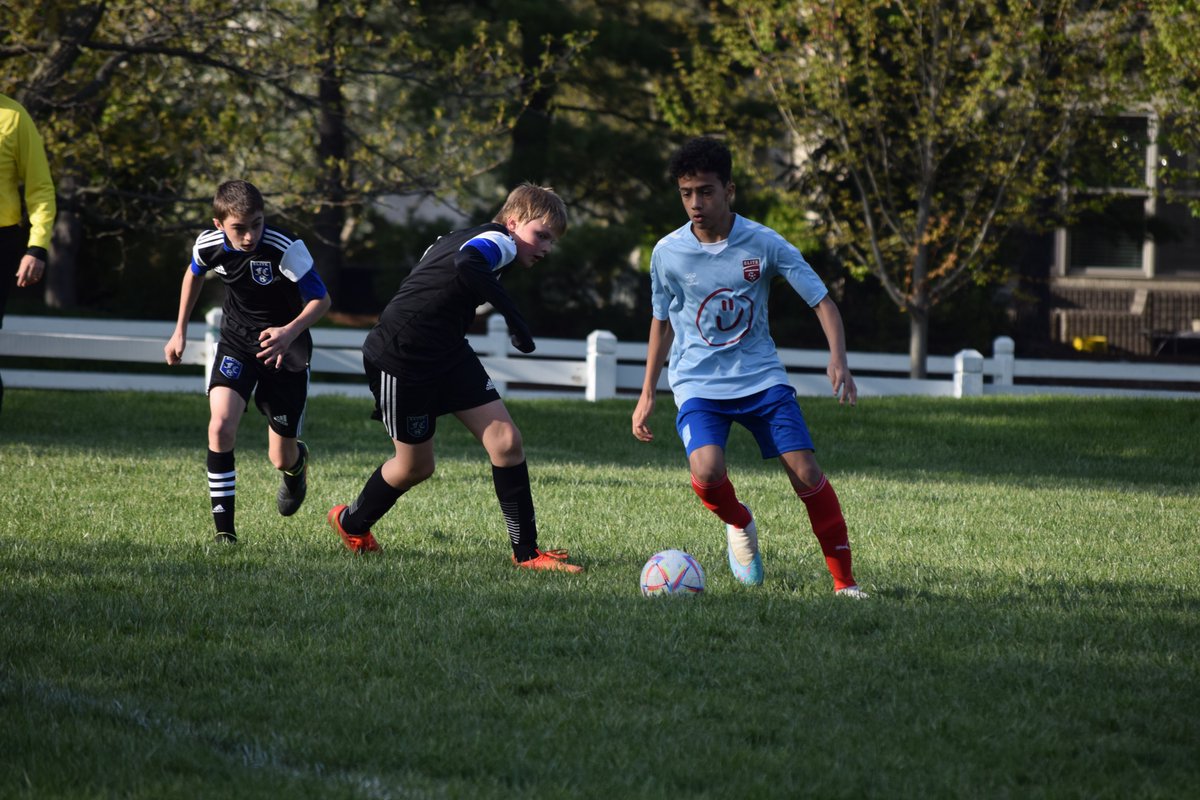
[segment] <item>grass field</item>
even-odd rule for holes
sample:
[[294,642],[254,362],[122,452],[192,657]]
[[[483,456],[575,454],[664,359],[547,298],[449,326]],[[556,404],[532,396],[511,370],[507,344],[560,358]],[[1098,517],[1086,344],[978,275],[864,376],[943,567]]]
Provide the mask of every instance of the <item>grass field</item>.
[[[273,511],[277,476],[265,457],[265,423],[255,411],[246,419],[238,452],[238,546],[212,544],[204,470],[205,402],[201,397],[8,390],[0,424],[0,797],[690,798],[1187,797],[1200,777],[1200,403],[1179,401],[1031,399],[870,399],[850,410],[823,398],[803,401],[822,462],[842,497],[866,602],[836,598],[801,505],[774,462],[761,462],[750,438],[739,431],[729,446],[732,478],[758,518],[768,580],[757,590],[736,585],[724,564],[722,527],[692,496],[667,397],[654,420],[659,442],[641,445],[628,434],[632,402],[512,401],[529,453],[543,546],[568,547],[583,576],[514,571],[484,454],[454,421],[442,421],[438,471],[376,527],[380,557],[355,557],[324,527],[325,510],[352,497],[390,448],[362,399],[313,399],[305,438],[313,452],[308,503],[290,520]],[[642,599],[636,583],[642,561],[666,546],[687,549],[708,569],[709,591],[695,599]]]

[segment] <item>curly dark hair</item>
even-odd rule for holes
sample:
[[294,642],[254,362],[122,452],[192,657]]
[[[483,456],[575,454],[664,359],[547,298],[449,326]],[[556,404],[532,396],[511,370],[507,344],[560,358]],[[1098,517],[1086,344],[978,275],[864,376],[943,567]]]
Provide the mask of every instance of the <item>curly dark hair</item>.
[[731,152],[725,144],[712,137],[704,136],[691,139],[681,146],[670,159],[668,168],[670,179],[675,183],[681,178],[707,172],[715,173],[724,185],[730,183],[732,172],[732,159]]

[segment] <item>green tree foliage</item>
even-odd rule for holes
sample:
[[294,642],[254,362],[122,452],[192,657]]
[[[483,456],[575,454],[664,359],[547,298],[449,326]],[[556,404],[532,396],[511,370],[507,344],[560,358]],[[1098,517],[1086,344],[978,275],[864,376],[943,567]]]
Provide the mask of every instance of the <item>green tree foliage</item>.
[[574,337],[596,328],[608,328],[622,337],[644,337],[648,321],[648,252],[657,239],[682,222],[676,195],[666,179],[665,161],[675,142],[659,111],[659,90],[672,74],[676,48],[696,25],[694,3],[657,0],[629,4],[623,0],[565,0],[550,6],[534,0],[492,0],[481,13],[522,20],[527,67],[536,65],[537,51],[528,52],[529,43],[587,38],[583,54],[543,80],[512,131],[510,160],[496,172],[496,180],[506,187],[523,180],[552,184],[568,201],[572,227],[544,267],[507,277],[517,292],[540,299],[527,312],[536,328]]
[[[894,304],[909,317],[912,375],[924,376],[930,310],[964,286],[996,279],[1004,273],[994,254],[1010,230],[1035,228],[1047,221],[1047,200],[1060,194],[1061,167],[1085,120],[1110,112],[1123,98],[1113,90],[1126,72],[1133,15],[1128,3],[1028,0],[1024,2],[852,0],[830,3],[748,0],[730,0],[719,7],[712,44],[697,40],[689,71],[679,82],[674,104],[681,125],[694,129],[726,127],[763,152],[772,149],[775,172],[819,218],[826,243],[856,276],[874,275]],[[738,125],[746,109],[772,107],[772,126],[751,115],[752,125]],[[721,113],[720,94],[734,93],[736,117]]]
[[60,198],[52,265],[45,288],[49,305],[70,307],[76,303],[75,263],[86,241],[126,230],[144,233],[183,217],[191,175],[221,156],[221,106],[226,99],[217,93],[187,92],[185,87],[199,83],[204,61],[212,59],[199,46],[194,60],[169,54],[178,48],[176,38],[199,37],[211,25],[210,41],[218,51],[238,34],[234,16],[209,3],[193,3],[193,16],[179,13],[180,27],[169,23],[142,3],[40,3],[3,5],[4,46],[0,49],[0,75],[6,88],[32,112],[45,139]]
[[507,154],[509,129],[544,76],[576,53],[573,42],[565,42],[546,58],[520,58],[521,36],[517,21],[480,19],[462,5],[430,15],[415,1],[372,4],[341,0],[227,3],[173,0],[155,4],[115,0],[95,3],[34,2],[0,4],[5,38],[0,48],[0,81],[35,114],[48,144],[61,198],[55,252],[58,285],[48,298],[51,305],[72,306],[74,264],[82,249],[112,235],[126,242],[190,231],[206,222],[211,191],[220,180],[240,176],[260,184],[274,208],[296,228],[315,218],[316,242],[333,266],[334,284],[341,250],[354,235],[358,212],[366,202],[382,196],[425,195],[452,189],[498,165]]
[[1168,197],[1178,197],[1189,202],[1193,214],[1200,217],[1200,164],[1197,160],[1197,143],[1200,139],[1200,6],[1193,0],[1149,0],[1146,5],[1150,22],[1143,36],[1145,48],[1145,71],[1148,101],[1161,121],[1159,148],[1163,180]]

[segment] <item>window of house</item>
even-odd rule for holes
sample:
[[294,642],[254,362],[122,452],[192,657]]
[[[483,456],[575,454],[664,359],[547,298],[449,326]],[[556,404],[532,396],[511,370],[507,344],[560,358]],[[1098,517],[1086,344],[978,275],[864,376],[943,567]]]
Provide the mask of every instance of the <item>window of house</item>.
[[1162,277],[1200,277],[1200,221],[1188,208],[1200,199],[1200,150],[1190,138],[1177,135],[1170,120],[1162,121],[1150,116],[1127,116],[1097,120],[1083,135],[1077,149],[1073,179],[1076,201],[1085,209],[1075,223],[1060,232],[1057,274]]
[[1083,132],[1076,153],[1076,177],[1079,184],[1100,191],[1145,191],[1147,187],[1147,149],[1150,144],[1149,118],[1142,116],[1127,116],[1094,120],[1094,124]]
[[1195,139],[1168,119],[1160,125],[1157,150],[1159,159],[1158,165],[1159,173],[1158,179],[1160,188],[1190,197],[1200,197],[1200,153],[1197,152]]
[[1161,276],[1200,277],[1200,219],[1195,218],[1185,203],[1159,203],[1153,226],[1155,261],[1155,274]]
[[1144,199],[1121,197],[1110,200],[1102,210],[1087,213],[1075,224],[1068,228],[1068,268],[1073,271],[1105,269],[1141,270],[1143,266],[1143,246],[1145,226]]
[[1077,222],[1066,229],[1066,272],[1145,272],[1145,242],[1147,230],[1148,208],[1153,178],[1147,166],[1148,150],[1152,145],[1150,120],[1144,116],[1126,116],[1099,120],[1082,137],[1077,153],[1075,180],[1079,190],[1077,199],[1088,207]]
[[1151,232],[1154,242],[1156,275],[1180,277],[1200,277],[1200,220],[1191,211],[1188,204],[1200,199],[1200,160],[1193,140],[1176,129],[1169,119],[1160,126],[1158,149],[1159,186],[1164,195],[1159,201]]

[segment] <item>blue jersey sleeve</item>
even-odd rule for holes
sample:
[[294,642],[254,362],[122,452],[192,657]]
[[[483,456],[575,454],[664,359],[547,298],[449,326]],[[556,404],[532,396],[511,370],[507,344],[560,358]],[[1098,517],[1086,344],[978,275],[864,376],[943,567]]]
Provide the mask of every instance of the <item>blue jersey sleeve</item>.
[[461,249],[473,248],[481,254],[486,262],[490,271],[495,271],[509,264],[516,256],[517,251],[515,241],[509,236],[494,230],[490,230],[473,237],[463,245]]
[[327,290],[322,280],[314,269],[309,269],[297,283],[301,296],[305,303],[315,299],[320,299],[326,296]]

